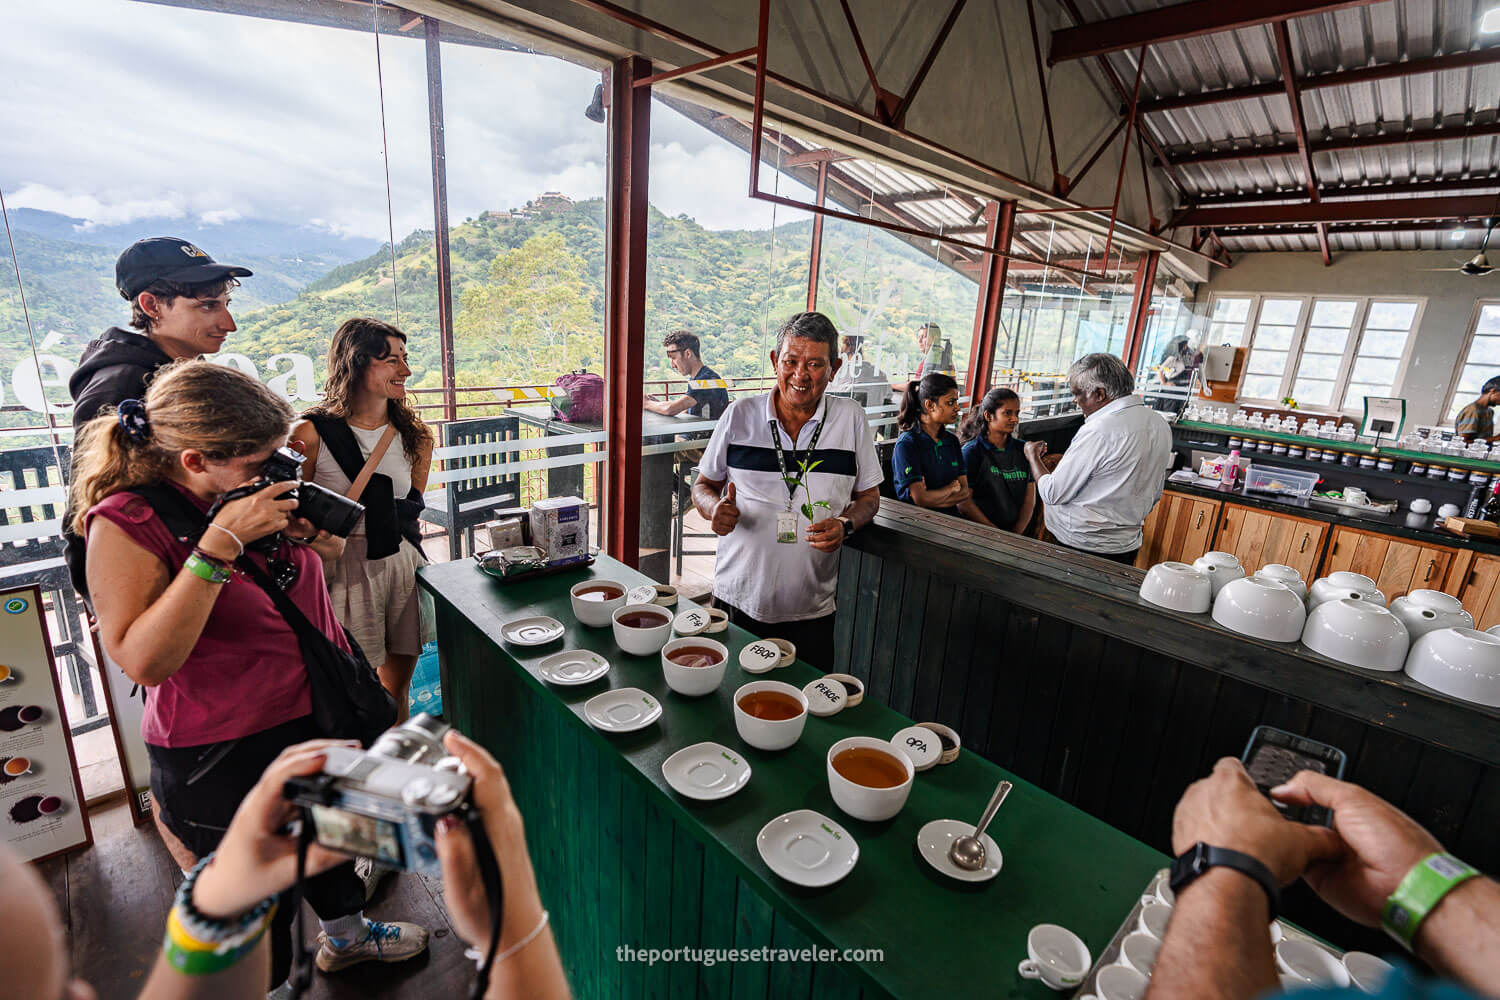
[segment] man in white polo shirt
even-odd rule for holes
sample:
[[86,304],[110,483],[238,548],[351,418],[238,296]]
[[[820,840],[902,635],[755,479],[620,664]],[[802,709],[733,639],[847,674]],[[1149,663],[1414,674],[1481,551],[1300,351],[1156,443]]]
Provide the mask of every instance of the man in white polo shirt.
[[833,618],[840,546],[851,533],[870,522],[878,508],[878,487],[883,475],[863,409],[852,399],[824,394],[839,366],[836,328],[822,313],[806,312],[793,315],[778,331],[776,350],[770,354],[778,385],[770,393],[735,400],[721,417],[703,455],[693,493],[694,505],[719,536],[714,585],[716,604],[728,612],[732,621],[761,637],[785,638],[797,646],[799,658],[826,671],[834,667]]

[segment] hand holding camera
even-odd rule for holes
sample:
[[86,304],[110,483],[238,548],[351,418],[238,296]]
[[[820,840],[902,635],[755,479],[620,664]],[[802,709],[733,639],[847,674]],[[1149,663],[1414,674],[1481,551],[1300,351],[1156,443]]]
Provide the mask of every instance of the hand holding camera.
[[[201,540],[201,547],[209,554],[232,562],[241,554],[236,544],[245,545],[284,530],[295,520],[291,512],[298,508],[298,498],[285,496],[295,491],[299,485],[295,480],[271,483],[236,499],[229,500],[220,506],[211,523],[223,530],[207,530]],[[255,481],[236,488],[242,490],[258,486],[262,481]]]

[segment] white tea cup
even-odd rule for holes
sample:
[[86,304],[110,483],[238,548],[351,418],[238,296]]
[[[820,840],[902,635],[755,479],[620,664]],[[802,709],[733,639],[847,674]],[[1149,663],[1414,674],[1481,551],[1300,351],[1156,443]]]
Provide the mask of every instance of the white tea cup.
[[1175,904],[1175,895],[1170,886],[1170,877],[1164,874],[1158,877],[1141,897],[1141,904],[1146,905],[1157,903],[1170,907]]
[[[743,685],[735,692],[733,715],[738,735],[749,745],[757,749],[771,751],[786,749],[796,743],[803,731],[807,718],[808,701],[801,689],[779,681],[755,681]],[[741,706],[741,701],[748,695],[763,691],[775,692],[791,697],[800,705],[800,713],[788,719],[765,719],[750,715]]]
[[1372,954],[1361,952],[1347,952],[1341,960],[1352,985],[1367,994],[1376,994],[1382,989],[1388,977],[1394,970],[1391,964]]
[[1160,902],[1151,901],[1142,905],[1140,915],[1138,919],[1138,930],[1145,933],[1159,941],[1163,941],[1172,912],[1172,907]]
[[1082,982],[1092,964],[1091,954],[1081,938],[1065,928],[1052,924],[1041,924],[1033,927],[1028,934],[1027,941],[1028,958],[1018,965],[1018,972],[1022,978],[1041,981],[1051,989],[1061,991],[1071,990]]
[[1147,976],[1127,965],[1113,964],[1101,970],[1095,978],[1095,992],[1084,995],[1083,1000],[1142,1000],[1146,992],[1148,981]]
[[1285,939],[1275,946],[1275,955],[1279,973],[1291,978],[1299,984],[1349,986],[1349,973],[1339,958],[1323,948],[1306,940],[1296,939]]
[[1149,977],[1154,967],[1162,945],[1161,941],[1142,931],[1134,931],[1126,936],[1120,946],[1120,962]]
[[[915,768],[910,758],[890,742],[870,737],[856,736],[842,739],[834,743],[827,753],[827,775],[831,796],[838,807],[852,817],[869,822],[878,822],[890,819],[899,813],[906,802],[914,782]],[[897,762],[904,770],[904,781],[897,785],[883,788],[860,784],[846,777],[837,770],[834,763],[836,757],[845,751],[858,748],[867,748],[884,754]]]

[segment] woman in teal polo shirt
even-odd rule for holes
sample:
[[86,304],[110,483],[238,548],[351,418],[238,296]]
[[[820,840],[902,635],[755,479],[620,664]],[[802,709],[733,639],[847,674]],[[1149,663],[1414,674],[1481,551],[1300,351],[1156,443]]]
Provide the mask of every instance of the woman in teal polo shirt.
[[1035,510],[1036,490],[1021,443],[1013,435],[1019,422],[1020,398],[1009,388],[998,387],[989,391],[964,419],[959,431],[965,442],[962,449],[965,472],[973,494],[973,503],[964,512],[970,519],[1018,533],[1025,532]]
[[959,440],[947,427],[958,418],[958,388],[953,376],[935,372],[908,383],[896,421],[903,432],[895,443],[892,455],[893,482],[898,499],[961,517],[964,507],[973,507]]

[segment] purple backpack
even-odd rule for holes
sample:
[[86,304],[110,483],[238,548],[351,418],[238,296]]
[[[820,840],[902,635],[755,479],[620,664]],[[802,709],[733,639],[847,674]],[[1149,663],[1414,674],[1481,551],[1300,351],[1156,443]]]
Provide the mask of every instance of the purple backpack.
[[579,370],[560,376],[553,385],[567,394],[571,400],[565,409],[558,407],[556,396],[552,399],[558,419],[567,422],[602,423],[604,404],[604,382],[602,376]]

